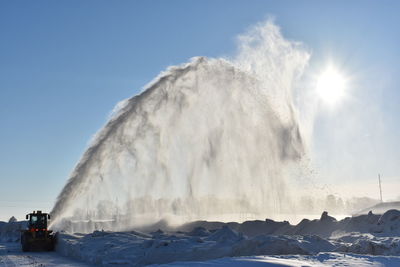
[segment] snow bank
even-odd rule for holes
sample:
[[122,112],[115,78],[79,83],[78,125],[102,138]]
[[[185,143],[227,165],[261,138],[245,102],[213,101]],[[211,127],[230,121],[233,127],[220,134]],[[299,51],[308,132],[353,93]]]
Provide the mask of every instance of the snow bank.
[[400,237],[379,237],[369,234],[351,234],[341,237],[336,241],[343,242],[343,245],[336,249],[336,251],[351,253],[363,254],[376,255],[400,255]]
[[324,250],[325,251],[331,251],[336,247],[328,241],[320,238],[316,236],[282,236],[262,235],[254,238],[251,238],[239,243],[234,247],[233,254],[235,256],[258,255],[287,255],[294,254],[307,255],[316,253]]
[[27,222],[23,221],[21,222],[10,222],[8,223],[4,222],[0,222],[0,242],[18,242],[20,239],[20,231],[26,228],[26,223]]
[[267,219],[263,221],[258,220],[254,221],[248,221],[241,223],[229,223],[200,221],[192,222],[184,225],[180,228],[186,231],[199,227],[209,230],[220,228],[224,226],[228,226],[232,229],[250,237],[254,237],[261,234],[284,235],[317,235],[321,237],[328,238],[335,236],[339,233],[349,233],[353,232],[366,233],[373,233],[382,236],[387,236],[400,235],[400,211],[396,210],[390,210],[381,215],[376,215],[371,212],[366,215],[361,215],[353,217],[348,217],[342,220],[338,221],[324,212],[320,219],[311,220],[303,219],[298,225],[291,225],[288,221],[278,222]]
[[248,238],[226,226],[206,236],[196,236],[173,233],[168,234],[160,231],[150,236],[127,232],[123,233],[99,232],[83,236],[77,235],[59,234],[57,250],[61,254],[94,264],[109,265],[118,264],[141,265],[170,263],[177,261],[201,261],[225,257],[255,255],[294,254],[301,254],[308,255],[321,251],[321,247],[331,251],[336,247],[330,242],[314,236],[297,237],[283,236],[271,236],[265,235],[252,238]]
[[340,238],[327,240],[315,235],[309,236],[261,235],[249,238],[227,227],[209,233],[203,229],[197,229],[198,237],[192,233],[166,233],[162,231],[155,232],[150,235],[136,232],[97,232],[87,235],[80,235],[60,234],[57,250],[61,254],[91,263],[106,266],[111,266],[123,264],[137,266],[178,262],[196,262],[228,257],[267,255],[300,255],[309,256],[316,261],[325,261],[323,252],[341,252],[341,257],[345,257],[344,253],[350,253],[376,255],[400,255],[400,238],[392,237],[377,237],[365,234],[353,234],[344,236]]
[[175,262],[183,262],[204,261],[227,257],[266,255],[306,255],[317,257],[318,253],[337,252],[388,256],[389,255],[400,255],[400,211],[389,211],[381,216],[372,214],[349,218],[339,221],[325,213],[319,220],[304,220],[295,227],[286,222],[262,221],[254,221],[242,223],[198,222],[187,224],[180,229],[165,231],[161,230],[145,233],[136,231],[124,232],[114,232],[96,231],[90,234],[75,234],[59,233],[58,238],[57,251],[61,254],[94,264],[109,266],[122,264],[135,265],[163,264]]

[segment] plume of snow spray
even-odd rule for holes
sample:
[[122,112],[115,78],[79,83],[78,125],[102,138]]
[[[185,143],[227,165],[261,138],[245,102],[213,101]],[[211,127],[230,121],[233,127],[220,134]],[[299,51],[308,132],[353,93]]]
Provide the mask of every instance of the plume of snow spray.
[[117,104],[118,108],[103,129],[101,129],[75,168],[60,194],[52,211],[54,225],[60,222],[62,218],[74,218],[78,220],[96,220],[120,218],[125,228],[153,222],[167,217],[176,216],[185,220],[213,217],[229,213],[234,214],[252,213],[269,216],[282,212],[289,197],[284,172],[286,166],[302,157],[304,149],[301,133],[292,100],[292,88],[308,61],[309,54],[297,44],[284,39],[279,30],[271,21],[257,25],[240,38],[239,54],[233,59],[208,59],[203,57],[193,58],[188,64],[172,67],[162,73],[140,94]]

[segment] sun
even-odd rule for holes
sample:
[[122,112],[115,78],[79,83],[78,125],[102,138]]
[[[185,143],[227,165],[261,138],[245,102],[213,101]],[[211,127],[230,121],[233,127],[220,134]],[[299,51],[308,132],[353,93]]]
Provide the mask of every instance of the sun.
[[335,68],[331,66],[324,71],[320,74],[317,80],[316,89],[317,95],[325,102],[332,105],[337,103],[339,101],[345,96],[346,86],[346,80],[343,74],[342,74]]

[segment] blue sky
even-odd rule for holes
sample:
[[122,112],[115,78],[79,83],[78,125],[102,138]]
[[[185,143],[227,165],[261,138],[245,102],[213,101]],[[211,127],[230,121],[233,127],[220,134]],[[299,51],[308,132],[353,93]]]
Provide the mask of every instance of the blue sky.
[[[12,214],[20,215],[35,208],[49,210],[72,170],[93,135],[106,121],[108,115],[117,102],[138,93],[142,87],[168,66],[185,62],[193,56],[221,57],[235,54],[236,36],[256,23],[272,15],[286,38],[302,42],[312,53],[309,72],[316,71],[330,59],[355,79],[352,85],[352,102],[333,111],[321,110],[315,122],[315,151],[323,182],[341,184],[342,176],[351,177],[351,182],[357,183],[364,180],[373,183],[378,170],[395,185],[400,177],[400,143],[398,139],[400,132],[400,26],[400,1],[221,1],[14,1],[2,0],[0,4],[0,152],[0,220],[4,220]],[[357,144],[343,152],[338,144]],[[352,133],[335,134],[336,129],[352,129]]]

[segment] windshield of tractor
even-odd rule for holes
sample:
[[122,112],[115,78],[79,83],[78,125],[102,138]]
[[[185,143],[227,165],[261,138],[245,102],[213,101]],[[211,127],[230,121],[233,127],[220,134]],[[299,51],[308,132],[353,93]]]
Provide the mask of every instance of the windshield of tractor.
[[31,215],[30,220],[30,227],[32,227],[40,229],[46,229],[47,227],[47,219],[46,215]]

